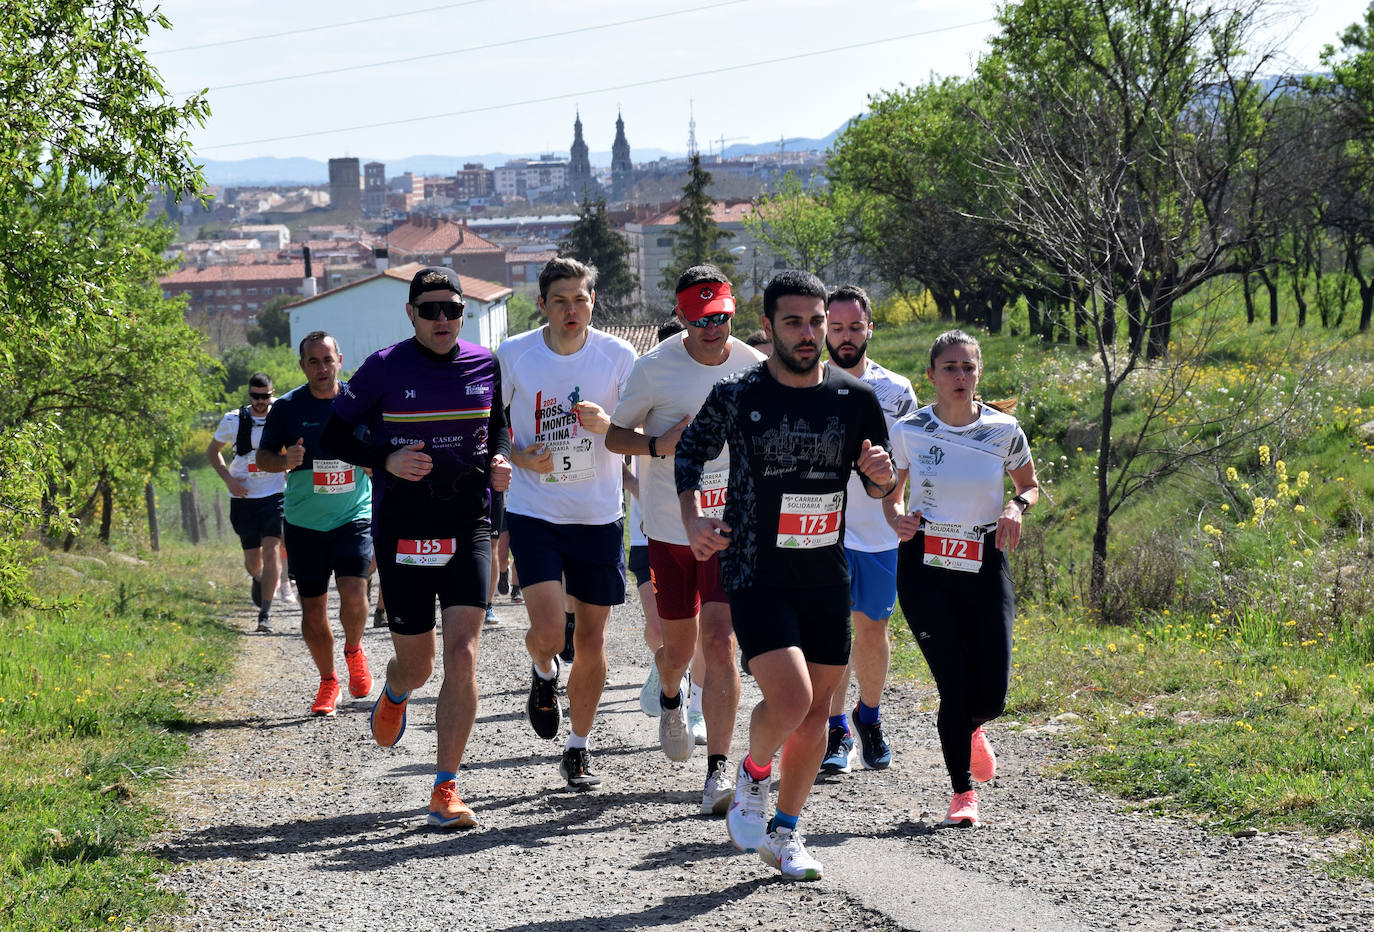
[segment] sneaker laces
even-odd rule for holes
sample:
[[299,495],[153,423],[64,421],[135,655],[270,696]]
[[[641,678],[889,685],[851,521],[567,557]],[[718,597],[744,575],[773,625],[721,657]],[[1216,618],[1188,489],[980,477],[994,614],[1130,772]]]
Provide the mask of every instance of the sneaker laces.
[[845,729],[839,726],[832,726],[829,730],[828,741],[825,755],[826,759],[835,756],[839,751],[842,742],[848,733]]
[[746,772],[741,789],[743,795],[739,807],[741,814],[756,814],[762,818],[765,814],[767,795],[765,791],[766,781],[757,781],[748,776]]

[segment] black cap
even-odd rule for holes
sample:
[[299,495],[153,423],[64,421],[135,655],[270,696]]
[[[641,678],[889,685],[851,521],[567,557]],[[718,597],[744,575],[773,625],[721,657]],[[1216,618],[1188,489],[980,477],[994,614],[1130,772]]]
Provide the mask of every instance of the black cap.
[[463,294],[458,274],[448,267],[425,267],[416,272],[411,281],[409,291],[409,303],[413,305],[417,297],[424,292],[434,290],[449,290],[461,296]]

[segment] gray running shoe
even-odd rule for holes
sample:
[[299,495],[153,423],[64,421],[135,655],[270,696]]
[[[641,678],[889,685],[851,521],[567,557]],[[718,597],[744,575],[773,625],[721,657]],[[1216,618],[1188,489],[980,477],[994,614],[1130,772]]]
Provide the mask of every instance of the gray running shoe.
[[756,781],[749,777],[741,762],[736,774],[736,785],[732,803],[727,814],[727,830],[733,844],[741,851],[748,852],[758,850],[762,844],[766,835],[771,777]]
[[691,756],[694,748],[694,741],[687,720],[684,696],[679,695],[679,704],[677,708],[671,709],[663,708],[660,713],[659,728],[659,738],[662,749],[668,759],[679,762],[688,760]]
[[704,815],[725,815],[733,799],[735,788],[728,762],[723,762],[707,776],[703,791],[700,812]]

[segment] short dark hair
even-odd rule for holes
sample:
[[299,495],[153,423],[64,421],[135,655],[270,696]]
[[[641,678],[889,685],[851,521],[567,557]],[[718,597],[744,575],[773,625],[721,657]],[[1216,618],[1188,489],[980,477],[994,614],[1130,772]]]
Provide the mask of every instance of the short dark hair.
[[756,347],[771,342],[766,333],[761,329],[754,331],[746,337],[744,342],[749,346]]
[[858,303],[870,323],[872,319],[871,303],[869,297],[863,289],[856,285],[842,285],[831,291],[826,300],[827,309],[836,301],[854,301]]
[[334,344],[336,351],[338,348],[338,341],[333,335],[323,330],[317,330],[307,333],[300,341],[298,347],[299,358],[304,360],[304,346],[310,342],[329,340]]
[[722,270],[711,264],[703,264],[690,267],[682,272],[679,276],[675,288],[675,294],[693,285],[709,282],[732,284]]
[[676,315],[672,315],[660,323],[657,329],[657,341],[661,342],[671,336],[684,330],[685,328]]
[[818,298],[825,303],[827,293],[823,282],[812,273],[795,269],[784,269],[773,276],[764,290],[763,314],[772,322],[778,301],[781,297],[793,295]]
[[589,291],[594,290],[598,273],[596,267],[570,257],[558,256],[546,263],[540,273],[538,282],[540,299],[546,298],[549,286],[556,281],[566,279],[582,279]]
[[271,377],[265,373],[260,371],[252,374],[248,381],[249,388],[272,388],[273,383]]
[[976,338],[959,329],[952,329],[941,334],[933,341],[930,351],[930,369],[934,368],[936,361],[947,349],[957,345],[966,345],[971,346],[981,366],[981,348]]

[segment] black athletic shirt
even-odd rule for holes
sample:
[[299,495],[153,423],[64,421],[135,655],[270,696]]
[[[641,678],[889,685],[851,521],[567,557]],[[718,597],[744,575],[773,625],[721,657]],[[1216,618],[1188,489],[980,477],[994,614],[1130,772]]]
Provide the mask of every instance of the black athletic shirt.
[[723,520],[732,528],[730,546],[720,553],[722,585],[729,591],[760,585],[800,588],[848,583],[848,567],[843,551],[843,517],[846,485],[865,439],[886,449],[888,441],[884,415],[873,388],[832,366],[826,366],[821,384],[799,389],[781,385],[762,364],[717,382],[676,446],[675,478],[678,494],[698,487],[703,466],[729,444],[730,472]]

